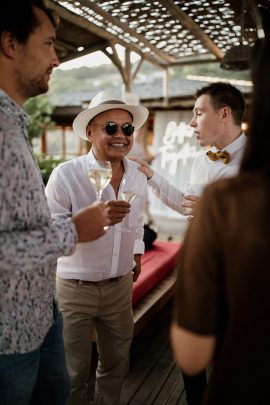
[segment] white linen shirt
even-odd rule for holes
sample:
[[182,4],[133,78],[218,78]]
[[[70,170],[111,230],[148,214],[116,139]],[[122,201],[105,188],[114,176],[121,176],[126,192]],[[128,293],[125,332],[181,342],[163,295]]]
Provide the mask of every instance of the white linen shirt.
[[[204,150],[194,159],[191,169],[190,180],[190,184],[199,184],[206,185],[217,180],[234,176],[238,173],[240,164],[246,143],[246,136],[243,132],[241,135],[224,149],[230,153],[230,160],[228,164],[224,164],[221,160],[211,161]],[[176,188],[161,176],[154,172],[153,176],[148,182],[154,193],[163,203],[179,213],[183,214],[183,209],[181,206],[182,200],[183,202],[184,193]],[[213,152],[217,152],[219,150],[215,147],[208,149]]]
[[[118,197],[110,183],[103,191],[101,201],[121,199],[121,191],[123,179],[126,178],[125,189],[136,192],[136,196],[131,205],[130,214],[120,223],[109,227],[105,235],[94,241],[87,243],[78,243],[75,252],[69,257],[58,258],[57,275],[62,278],[69,279],[78,279],[88,281],[96,281],[124,275],[135,267],[134,254],[144,254],[143,232],[144,214],[144,206],[146,197],[147,183],[146,177],[138,171],[138,164],[125,158],[123,160],[125,171],[119,188]],[[88,177],[88,172],[95,158],[91,150],[87,155],[62,163],[53,171],[46,188],[46,195],[54,222],[60,222],[65,221],[81,209],[90,205],[96,201],[96,193]],[[123,232],[123,228],[129,228],[130,232]]]

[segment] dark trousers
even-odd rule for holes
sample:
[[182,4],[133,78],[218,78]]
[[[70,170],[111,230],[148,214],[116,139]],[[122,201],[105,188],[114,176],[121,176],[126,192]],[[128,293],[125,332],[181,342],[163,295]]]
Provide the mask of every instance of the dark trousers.
[[206,370],[203,370],[202,372],[196,375],[192,376],[188,376],[182,372],[184,383],[186,395],[187,404],[190,405],[202,405],[203,401],[204,392],[206,387],[207,382],[206,377]]
[[63,324],[62,317],[55,305],[54,310],[54,322],[40,347],[35,351],[23,354],[0,355],[0,405],[65,405],[69,392],[69,379],[66,367],[62,333]]

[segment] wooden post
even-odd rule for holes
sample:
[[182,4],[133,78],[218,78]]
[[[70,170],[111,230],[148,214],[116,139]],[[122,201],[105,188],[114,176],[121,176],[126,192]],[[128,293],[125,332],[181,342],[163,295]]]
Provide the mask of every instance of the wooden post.
[[169,69],[167,68],[164,69],[163,84],[163,104],[166,106],[168,106],[169,90]]
[[41,136],[41,150],[42,154],[46,154],[45,155],[47,154],[47,149],[46,134],[46,130],[44,130]]

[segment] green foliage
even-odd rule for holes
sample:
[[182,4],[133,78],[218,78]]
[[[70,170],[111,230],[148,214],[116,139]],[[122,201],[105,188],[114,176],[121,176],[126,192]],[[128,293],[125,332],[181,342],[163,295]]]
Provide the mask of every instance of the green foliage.
[[94,68],[86,67],[76,68],[68,70],[54,69],[50,82],[49,95],[52,96],[56,93],[84,91],[90,92],[95,90],[99,91],[99,86],[103,87],[106,85],[112,85],[113,82],[116,85],[121,85],[122,81],[121,76],[117,69],[114,65],[108,65],[104,64]]
[[172,68],[174,76],[180,76],[184,77],[188,75],[198,75],[208,77],[214,77],[228,79],[228,80],[232,79],[243,80],[251,80],[250,70],[240,71],[231,71],[225,70],[221,68],[219,63],[204,63],[200,64],[195,64],[193,65],[189,64],[181,66],[176,66]]
[[48,128],[54,124],[51,119],[51,115],[54,107],[49,102],[48,96],[44,95],[41,95],[36,97],[31,98],[25,102],[23,106],[25,110],[30,116],[30,122],[28,127],[28,131],[30,142],[33,138],[38,137],[43,133],[44,129]]
[[65,160],[64,158],[59,158],[57,159],[50,156],[41,155],[35,156],[38,163],[41,173],[44,184],[45,185],[47,184],[48,180],[53,169]]
[[[84,92],[85,94],[93,92],[97,92],[104,88],[113,86],[119,88],[123,84],[121,76],[116,67],[112,64],[97,66],[76,68],[68,70],[54,69],[50,84],[49,95],[53,103],[57,103],[57,99],[65,94],[74,94],[77,92]],[[170,68],[171,76],[180,77],[185,77],[188,75],[198,75],[200,76],[233,79],[250,80],[250,71],[230,71],[221,69],[219,63],[203,63],[201,64],[188,64],[181,66],[174,66]],[[145,81],[153,77],[161,74],[163,70],[146,61],[144,61],[138,73],[137,79],[144,78]]]

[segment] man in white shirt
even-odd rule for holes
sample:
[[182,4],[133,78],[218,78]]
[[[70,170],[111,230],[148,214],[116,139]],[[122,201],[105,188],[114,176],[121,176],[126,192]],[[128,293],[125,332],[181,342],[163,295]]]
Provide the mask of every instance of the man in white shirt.
[[[236,175],[238,171],[246,142],[246,135],[242,133],[241,126],[245,109],[245,103],[241,92],[235,87],[227,82],[215,82],[203,87],[196,92],[195,96],[196,100],[193,112],[193,117],[189,125],[194,128],[194,133],[200,145],[204,147],[211,145],[207,152],[203,151],[195,158],[191,168],[190,181],[191,188],[203,189],[203,186],[216,180]],[[165,179],[154,171],[147,163],[136,158],[131,158],[142,166],[138,169],[146,175],[148,182],[156,196],[165,204],[176,211],[187,216],[189,220],[193,217],[196,205],[200,198],[199,194],[192,196],[192,191],[187,194],[183,191],[178,190]],[[194,377],[189,377],[183,374],[187,398],[188,405],[201,405],[206,384],[206,374],[203,372]]]
[[[109,91],[104,91],[95,96],[87,109],[76,117],[73,124],[74,132],[91,143],[92,147],[89,154],[66,162],[58,166],[51,175],[45,191],[54,222],[64,222],[76,212],[92,203],[96,200],[96,192],[89,180],[88,171],[100,160],[111,161],[112,177],[110,182],[104,189],[100,199],[108,206],[109,217],[115,217],[114,225],[109,227],[105,236],[92,243],[79,244],[74,254],[67,258],[63,257],[58,260],[57,275],[57,292],[64,320],[64,339],[67,364],[71,382],[71,393],[68,404],[73,405],[88,404],[87,395],[87,386],[91,364],[91,330],[96,327],[99,358],[96,376],[96,394],[95,403],[101,405],[119,405],[123,380],[128,371],[130,346],[133,334],[132,291],[133,282],[138,278],[141,270],[141,256],[144,252],[143,229],[144,206],[146,197],[147,183],[145,176],[138,171],[138,165],[125,158],[132,146],[134,129],[143,125],[148,116],[148,109],[138,105],[128,105],[117,95]],[[124,189],[137,195],[131,205],[120,199]],[[119,217],[126,217],[119,223]]]
[[[194,128],[194,133],[200,145],[204,147],[211,145],[208,151],[203,151],[194,159],[191,169],[189,184],[193,185],[205,185],[219,179],[232,176],[238,173],[240,163],[246,142],[246,137],[241,128],[242,121],[245,110],[245,103],[241,92],[235,87],[227,82],[215,82],[203,87],[196,92],[195,96],[196,100],[193,112],[193,117],[189,125]],[[147,163],[140,159],[134,158],[130,158],[142,165],[139,169],[146,175],[148,182],[156,196],[165,204],[176,211],[184,215],[191,216],[194,214],[194,209],[199,199],[199,195],[183,195],[187,193],[176,188],[160,175],[153,170]],[[224,152],[229,154],[228,158],[222,157]]]

